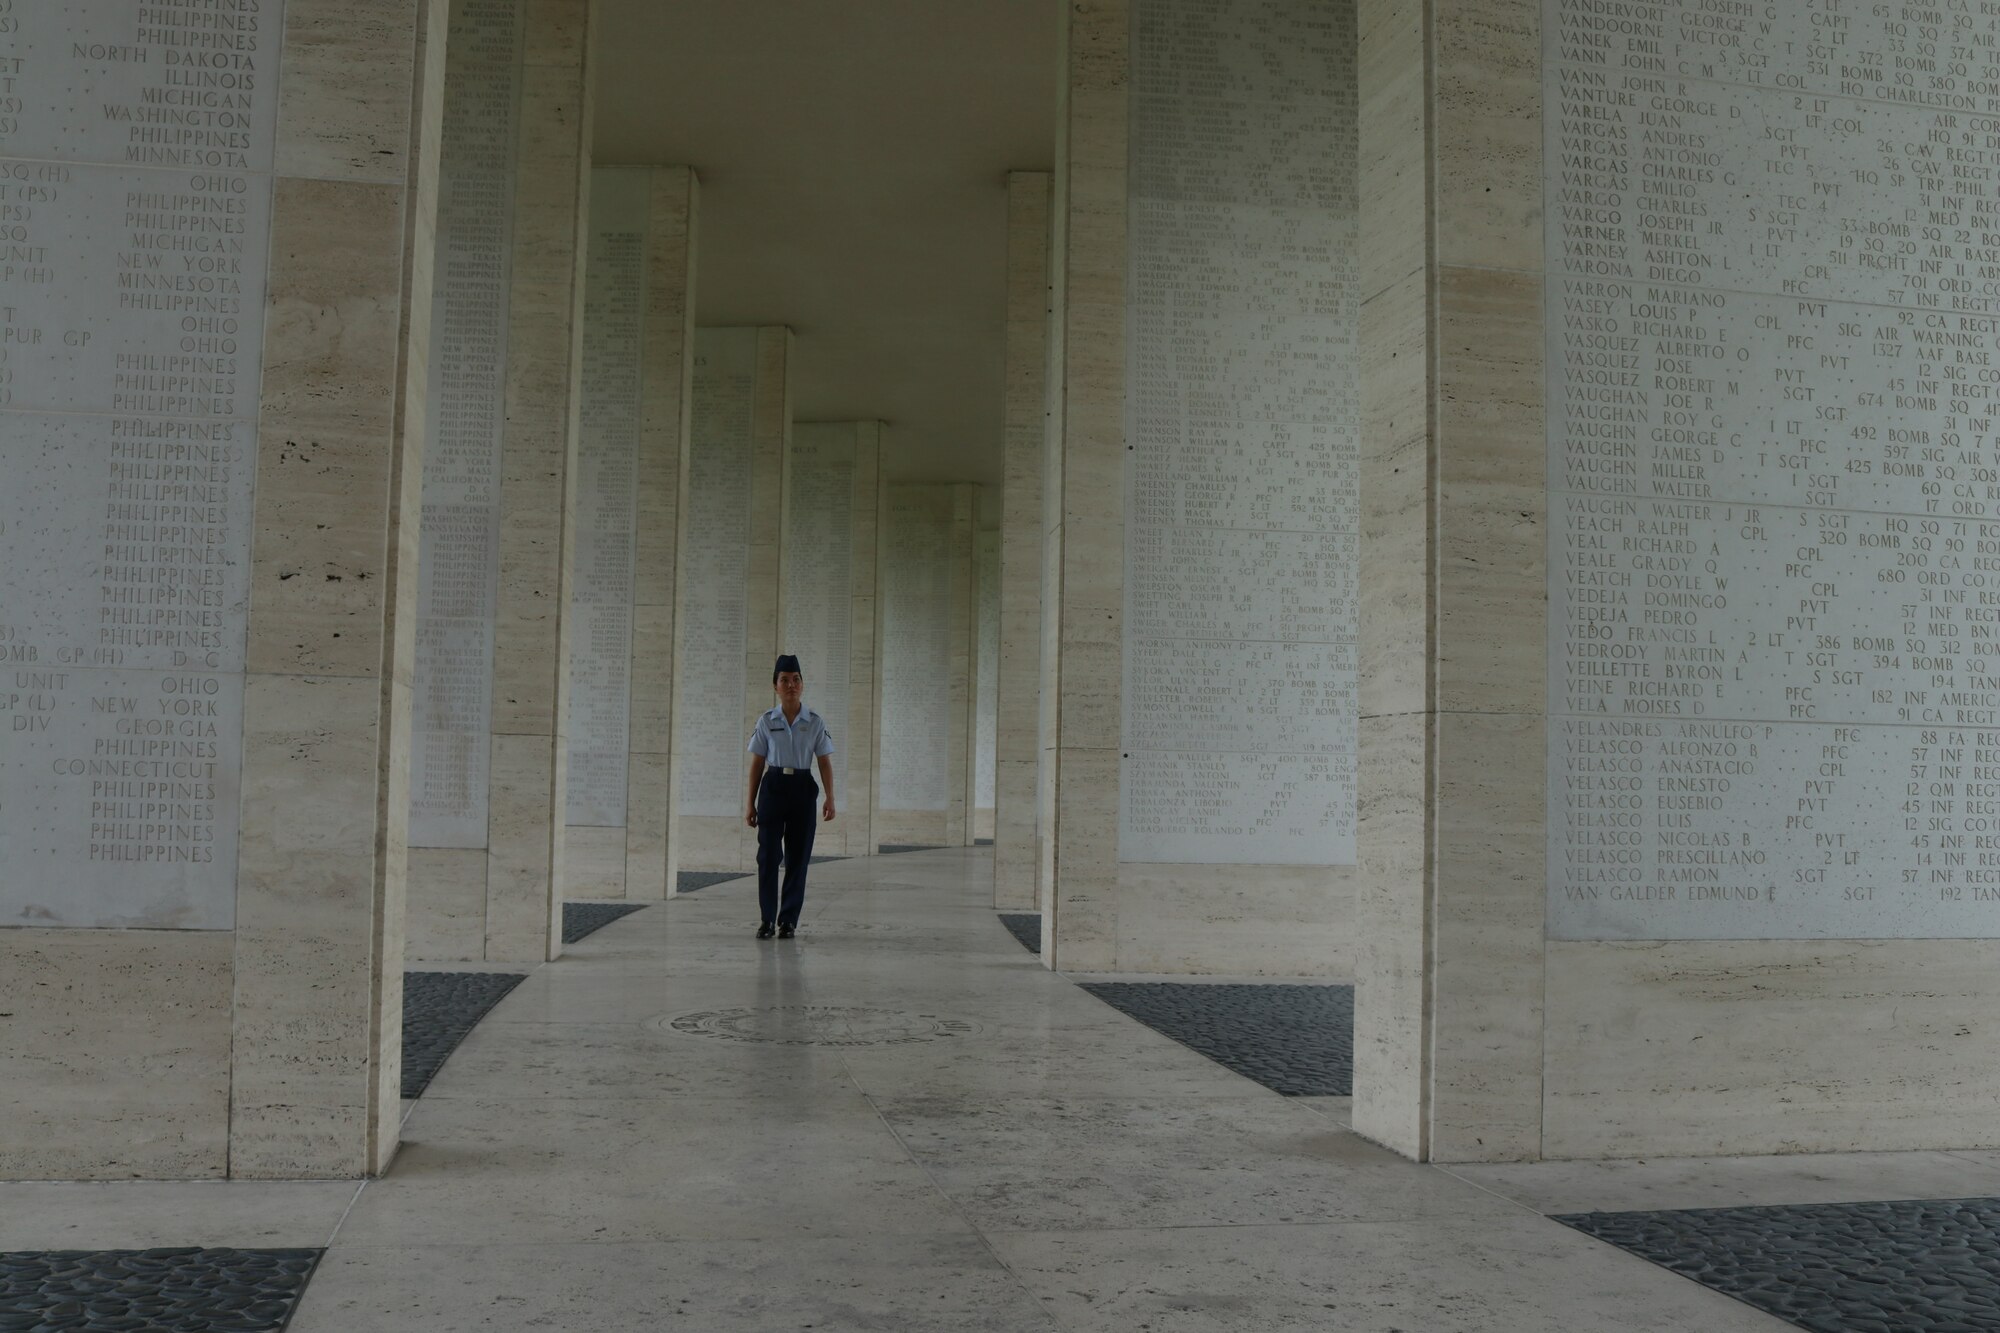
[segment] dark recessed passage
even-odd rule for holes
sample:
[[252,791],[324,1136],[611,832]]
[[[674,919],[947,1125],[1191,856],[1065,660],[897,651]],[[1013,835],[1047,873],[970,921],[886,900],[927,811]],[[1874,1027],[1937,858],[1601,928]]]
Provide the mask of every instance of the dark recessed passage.
[[2000,1198],[1576,1214],[1554,1219],[1814,1333],[1989,1333],[2000,1328]]
[[264,1333],[285,1328],[323,1250],[315,1249],[168,1248],[138,1250],[0,1252],[0,1329],[10,1333],[105,1333]]
[[564,918],[563,941],[567,944],[577,943],[596,931],[628,915],[641,910],[648,904],[584,902],[569,902],[564,904]]
[[[448,1057],[493,1006],[523,980],[524,974],[487,972],[406,972],[404,976],[402,1095],[406,1099],[420,1096]],[[0,1333],[7,1333],[5,1325],[0,1323]]]
[[1246,1077],[1280,1093],[1295,1096],[1350,1096],[1352,1081],[1353,987],[1339,985],[1155,983],[1088,983],[1083,988],[1128,1015]]
[[1040,913],[999,913],[1000,921],[1019,943],[1031,953],[1039,955],[1041,951],[1042,933]]

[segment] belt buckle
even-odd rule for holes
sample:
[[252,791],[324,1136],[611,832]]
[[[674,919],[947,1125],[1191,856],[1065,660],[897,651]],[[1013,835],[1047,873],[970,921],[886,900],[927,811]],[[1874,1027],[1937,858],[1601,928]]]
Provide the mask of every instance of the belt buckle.
[[791,776],[797,775],[800,770],[791,767],[786,767],[781,769],[782,775]]

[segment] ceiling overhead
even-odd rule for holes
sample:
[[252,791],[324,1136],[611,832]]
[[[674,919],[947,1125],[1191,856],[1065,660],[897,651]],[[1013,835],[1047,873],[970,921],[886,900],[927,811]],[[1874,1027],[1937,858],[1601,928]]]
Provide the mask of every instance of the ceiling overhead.
[[1000,480],[1005,305],[1006,171],[1050,169],[1053,154],[1058,0],[601,0],[594,158],[601,164],[692,164],[702,180],[696,316],[702,325],[787,324],[795,330],[793,401],[798,420],[885,419],[891,424],[884,465],[895,480]]

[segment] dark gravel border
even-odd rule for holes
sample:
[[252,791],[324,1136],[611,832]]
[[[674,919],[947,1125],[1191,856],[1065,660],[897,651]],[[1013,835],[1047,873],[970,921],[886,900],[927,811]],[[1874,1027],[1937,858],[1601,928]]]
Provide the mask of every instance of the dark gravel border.
[[[420,1097],[456,1047],[500,1000],[522,981],[526,974],[507,972],[412,972],[404,973],[402,1079],[401,1096],[406,1099]],[[12,1333],[1,1322],[0,1333]]]
[[1126,1014],[1251,1080],[1287,1096],[1350,1096],[1352,1087],[1353,986],[1312,984],[1084,983],[1083,988]]
[[1591,1213],[1557,1216],[1553,1219],[1813,1333],[1989,1333],[2000,1328],[2000,1198]]
[[715,871],[679,871],[677,877],[677,894],[682,895],[693,893],[714,885],[735,880],[755,877],[738,871],[723,872]]
[[566,902],[563,906],[563,943],[576,944],[598,930],[624,917],[644,909],[649,903],[581,902]]
[[324,1250],[320,1249],[162,1248],[131,1250],[0,1252],[0,1332],[20,1333],[272,1333],[287,1326]]
[[998,914],[1001,923],[1028,952],[1040,956],[1042,940],[1041,913],[1013,913],[1003,912]]

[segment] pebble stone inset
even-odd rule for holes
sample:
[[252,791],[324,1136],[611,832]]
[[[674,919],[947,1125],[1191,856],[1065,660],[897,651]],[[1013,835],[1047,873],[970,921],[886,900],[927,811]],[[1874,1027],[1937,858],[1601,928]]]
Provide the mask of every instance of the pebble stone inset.
[[563,917],[563,942],[567,944],[577,943],[596,931],[626,916],[643,909],[648,904],[584,902],[565,902]]
[[944,846],[936,845],[904,844],[884,844],[878,847],[878,854],[885,855],[936,850],[945,850]]
[[679,871],[677,875],[676,894],[689,894],[713,885],[730,881],[751,878],[740,871]]
[[1557,1216],[1559,1221],[1813,1333],[1987,1333],[2000,1329],[2000,1198],[1597,1213]]
[[139,1250],[0,1252],[0,1333],[265,1333],[285,1327],[323,1251],[319,1249],[176,1248]]
[[999,913],[1000,921],[1019,943],[1031,953],[1037,955],[1041,953],[1042,936],[1041,913]]
[[493,1006],[523,980],[525,974],[490,972],[405,972],[404,979],[402,1098],[418,1098],[455,1048]]
[[1352,1081],[1353,989],[1351,985],[1277,984],[1085,983],[1083,988],[1133,1018],[1271,1090],[1290,1096],[1350,1096]]

